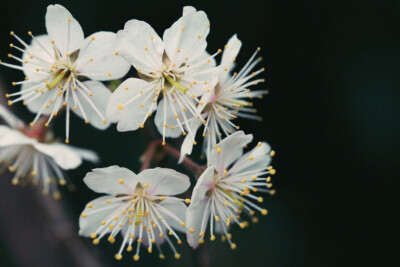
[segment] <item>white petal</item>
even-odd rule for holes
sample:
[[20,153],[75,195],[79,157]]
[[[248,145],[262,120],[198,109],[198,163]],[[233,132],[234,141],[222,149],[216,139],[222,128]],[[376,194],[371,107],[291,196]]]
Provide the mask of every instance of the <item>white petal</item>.
[[31,145],[37,143],[35,139],[27,137],[19,131],[15,130],[3,125],[0,125],[0,147],[16,145]]
[[183,16],[188,15],[197,11],[196,8],[195,8],[191,6],[185,6],[183,9],[183,14],[182,14]]
[[36,143],[34,146],[37,150],[47,155],[53,159],[60,167],[66,170],[75,168],[79,166],[82,162],[81,156],[68,146],[64,144],[58,143],[51,143],[47,144],[41,143]]
[[[157,107],[157,103],[152,103],[153,96],[148,98],[147,102],[144,101],[148,94],[154,94],[156,85],[143,80],[142,79],[130,78],[121,84],[113,93],[107,106],[107,118],[112,122],[118,122],[117,129],[122,132],[127,131],[137,130],[144,120],[148,117],[148,112],[152,113]],[[134,98],[136,99],[127,105],[124,104]],[[139,106],[143,103],[143,107]],[[151,110],[149,108],[153,106]],[[142,90],[143,94],[140,93]]]
[[[191,137],[188,135],[187,134],[181,146],[179,162],[178,161],[179,164],[183,161],[186,156],[186,155],[190,155],[192,152],[193,146],[194,146],[192,137]],[[193,132],[193,135],[196,136],[196,134],[199,128],[202,124],[201,120],[194,119],[191,124],[191,128]]]
[[226,46],[222,55],[221,63],[220,80],[220,81],[224,81],[227,77],[228,75],[235,65],[235,61],[238,54],[240,50],[242,43],[237,37],[237,35],[236,34],[231,37]]
[[2,105],[0,105],[0,118],[1,118],[10,126],[15,129],[19,129],[23,128],[25,124],[17,117],[15,115]]
[[51,5],[47,7],[46,20],[46,25],[47,31],[51,39],[55,41],[55,45],[60,51],[64,56],[67,53],[72,53],[80,48],[84,40],[84,34],[80,25],[73,17],[69,11],[60,5]]
[[[57,90],[52,89],[54,90],[49,91],[44,86],[41,86],[41,83],[26,83],[21,86],[21,91],[25,90],[29,88],[37,86],[37,87],[40,91],[33,94],[25,93],[25,91],[22,95],[23,97],[23,101],[24,101],[28,102],[27,106],[28,110],[32,112],[33,113],[38,113],[40,110],[42,115],[47,115],[51,114],[52,110],[52,108],[43,108],[47,102],[49,105],[49,101],[55,99],[57,95]],[[40,95],[32,101],[29,100],[37,96],[37,94]],[[42,90],[43,94],[40,92]]]
[[109,166],[111,167],[93,169],[92,172],[87,173],[84,179],[85,184],[94,191],[98,193],[105,193],[113,195],[124,194],[132,194],[136,188],[138,182],[138,178],[136,174],[129,170],[125,168],[117,166]]
[[[168,100],[166,101],[164,97],[158,104],[157,112],[155,118],[155,123],[158,130],[162,135],[166,123],[168,127],[165,130],[165,137],[175,138],[179,137],[182,133],[182,132],[175,117],[175,114],[172,109]],[[184,122],[184,118],[182,114],[182,108],[174,103],[175,109],[180,119],[181,123]],[[193,116],[187,110],[186,115],[188,120]],[[165,111],[166,109],[166,121],[164,121],[164,115]],[[170,126],[174,126],[173,130]],[[164,105],[167,105],[165,110]]]
[[[87,204],[85,208],[81,214],[87,214],[87,217],[80,216],[79,221],[79,235],[87,237],[90,237],[90,235],[98,230],[101,225],[102,221],[107,219],[115,210],[114,208],[107,209],[97,212],[94,211],[104,208],[114,206],[118,207],[118,204],[122,205],[125,203],[122,201],[118,201],[114,200],[111,204],[106,202],[107,199],[113,198],[113,196],[103,196],[89,202],[89,203],[93,205],[90,209]],[[107,232],[111,232],[107,226],[106,228]]]
[[[239,131],[225,138],[217,144],[217,148],[213,148],[210,154],[208,161],[209,164],[214,166],[219,173],[221,173],[226,169],[243,154],[243,147],[252,141],[253,137],[251,134],[245,135],[243,131]],[[220,153],[217,152],[220,151]]]
[[157,168],[153,169],[147,169],[141,172],[138,176],[139,180],[142,185],[148,184],[146,191],[150,196],[161,195],[175,195],[180,194],[184,192],[189,188],[190,184],[189,178],[185,175],[178,172],[174,170],[165,168]]
[[116,38],[116,34],[111,32],[97,32],[86,39],[81,49],[83,54],[79,54],[78,63],[76,68],[78,73],[81,73],[85,76],[93,80],[100,80],[102,81],[119,79],[125,75],[129,71],[131,64],[123,58],[115,54],[116,50],[115,42]]
[[53,44],[51,44],[51,38],[47,35],[41,35],[35,36],[30,45],[26,49],[22,57],[23,61],[28,61],[28,63],[23,65],[24,69],[24,73],[29,79],[34,81],[45,80],[48,75],[40,71],[38,73],[37,69],[46,71],[50,70],[55,61]]
[[[270,164],[272,159],[270,155],[271,148],[269,144],[263,142],[259,147],[258,144],[255,148],[248,152],[243,155],[242,159],[238,161],[234,164],[230,170],[230,173],[235,173],[246,172],[250,171],[255,172],[265,170]],[[252,156],[252,160],[248,159]]]
[[[105,113],[108,102],[110,98],[111,94],[110,90],[100,82],[96,81],[86,81],[82,83],[93,95],[88,97],[88,93],[84,91],[81,88],[75,91],[77,97],[80,103],[83,107],[85,114],[91,125],[98,129],[103,130],[110,126],[109,122],[104,123],[104,119],[106,118]],[[74,111],[71,104],[71,110],[80,117],[84,119],[84,117],[79,107]],[[72,94],[70,94],[70,103],[74,103]],[[93,108],[92,104],[96,107],[98,112]],[[100,118],[99,111],[103,118]],[[82,93],[78,91],[78,90],[82,90]],[[86,99],[89,99],[92,103],[91,103]],[[86,97],[81,94],[85,94]]]
[[116,46],[117,52],[132,64],[137,69],[149,73],[156,71],[160,71],[162,67],[162,59],[164,51],[164,45],[161,39],[150,25],[143,21],[135,20],[130,20],[125,25],[124,30],[122,30],[117,33]]
[[184,203],[183,201],[171,199],[167,199],[162,201],[159,204],[171,212],[175,215],[180,219],[180,222],[179,222],[174,219],[171,217],[163,213],[163,216],[169,225],[175,229],[181,232],[185,232],[187,230],[179,224],[181,222],[185,222],[186,220],[186,215],[187,207]]
[[194,229],[194,233],[187,232],[187,240],[190,246],[194,249],[198,247],[199,234],[201,230],[201,226],[203,219],[205,213],[207,217],[205,223],[208,224],[210,212],[209,211],[205,212],[207,203],[209,198],[206,194],[213,186],[214,167],[210,166],[203,173],[198,180],[195,187],[194,187],[190,205],[187,210],[186,222],[188,229]]
[[209,21],[206,14],[202,11],[197,12],[191,12],[188,14],[183,16],[164,32],[163,38],[165,45],[165,50],[168,57],[173,64],[180,66],[187,56],[189,62],[194,61],[203,54],[207,45],[206,38],[209,32]]
[[94,151],[87,149],[80,148],[72,146],[68,146],[71,147],[69,148],[73,150],[78,154],[79,154],[81,158],[87,161],[94,163],[99,163],[100,161],[100,159],[97,153]]

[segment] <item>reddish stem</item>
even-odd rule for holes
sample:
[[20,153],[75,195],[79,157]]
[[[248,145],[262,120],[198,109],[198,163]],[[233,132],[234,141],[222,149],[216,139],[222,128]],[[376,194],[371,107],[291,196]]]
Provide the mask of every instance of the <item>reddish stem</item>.
[[[162,139],[158,139],[149,143],[148,147],[143,155],[142,171],[150,167],[150,165],[156,151],[156,148],[162,144]],[[186,156],[185,158],[182,162],[182,166],[183,165],[192,170],[197,174],[201,173],[204,169],[204,167],[199,165]],[[178,159],[179,159],[180,155],[180,152],[175,148],[167,144],[166,144],[162,146],[164,147],[165,152]]]
[[[186,156],[182,162],[182,164],[193,170],[197,173],[202,172],[202,171],[204,167],[199,165]],[[164,147],[165,151],[174,157],[178,159],[180,158],[180,153],[178,150],[167,144]]]

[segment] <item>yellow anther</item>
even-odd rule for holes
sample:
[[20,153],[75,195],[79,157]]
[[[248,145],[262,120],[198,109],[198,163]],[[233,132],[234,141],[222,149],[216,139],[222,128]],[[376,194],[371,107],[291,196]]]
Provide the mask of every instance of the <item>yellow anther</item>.
[[261,211],[262,215],[267,215],[268,211],[265,209],[264,209]]
[[179,253],[175,253],[174,258],[178,260],[179,258],[180,260],[181,256]]
[[188,230],[191,232],[189,233],[194,233],[194,229],[192,228]]
[[256,200],[258,200],[258,202],[262,203],[263,202],[263,198],[261,197],[260,197]]
[[165,200],[165,197],[161,196],[159,199],[162,201],[163,200]]
[[218,221],[220,220],[219,216],[215,216],[215,221],[219,222]]
[[210,240],[213,241],[216,239],[215,235],[211,235]]
[[92,233],[90,236],[92,236],[90,237],[94,239],[98,236],[97,235],[96,233]]
[[253,160],[254,158],[255,157],[251,156],[250,155],[249,160]]
[[148,247],[148,253],[152,253],[152,247]]
[[268,183],[267,186],[267,188],[270,188],[274,185],[272,183]]
[[159,254],[159,258],[163,260],[165,259],[165,255],[163,254]]
[[180,224],[183,228],[184,227],[186,226],[185,222],[180,222]]
[[13,103],[11,100],[8,100],[8,104],[10,107]]
[[107,122],[107,120],[103,120],[103,123],[106,124]]
[[270,195],[274,195],[276,192],[274,189],[270,191]]
[[234,243],[231,244],[231,249],[234,250],[237,248],[237,245]]
[[200,237],[204,235],[204,232],[202,230],[199,234]]
[[89,124],[89,120],[85,120],[85,122],[84,120],[85,124]]
[[183,243],[182,242],[179,238],[177,241],[177,242],[179,245]]
[[225,168],[225,170],[223,170],[223,174],[226,175],[228,174],[228,172]]
[[124,181],[123,179],[119,179],[118,181],[121,185],[122,183],[123,185]]
[[140,128],[144,128],[144,124],[140,124],[139,126]]
[[272,169],[269,171],[271,175],[275,175],[276,174],[276,170],[274,169]]
[[93,242],[94,245],[98,245],[100,241],[98,240],[100,239],[94,239]]
[[198,241],[199,244],[203,244],[204,243],[204,239],[200,238]]
[[140,257],[138,256],[140,255],[135,254],[133,257],[134,262],[135,261],[138,261]]
[[133,247],[132,246],[128,246],[126,250],[127,252],[131,252],[133,249]]
[[184,31],[185,29],[185,27],[182,27],[181,30]]
[[90,37],[91,40],[95,40],[95,37],[93,36]]
[[243,183],[246,183],[247,179],[245,178],[243,179],[242,180],[241,182]]
[[144,184],[143,186],[144,188],[148,188],[149,186],[149,184]]
[[114,225],[110,224],[109,227],[110,230],[114,229]]
[[114,243],[115,242],[115,238],[113,236],[109,236],[108,239],[108,240],[110,243]]
[[82,212],[81,217],[86,218],[87,216],[87,214],[86,213],[83,213]]
[[120,254],[115,254],[115,259],[120,260],[122,259],[122,255]]
[[185,199],[185,203],[188,204],[190,204],[191,200],[189,199]]
[[111,77],[112,75],[112,73],[108,73],[108,76]]

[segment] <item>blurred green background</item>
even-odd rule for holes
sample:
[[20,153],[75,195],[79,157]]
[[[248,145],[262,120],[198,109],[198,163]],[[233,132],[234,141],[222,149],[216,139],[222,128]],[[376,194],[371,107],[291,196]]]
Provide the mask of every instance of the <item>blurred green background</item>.
[[[160,35],[181,15],[183,5],[191,5],[206,12],[211,22],[211,32],[208,38],[208,51],[212,52],[222,47],[233,34],[237,33],[243,44],[237,65],[242,66],[258,46],[262,47],[261,54],[264,58],[266,86],[270,94],[255,104],[264,122],[242,120],[237,122],[246,133],[253,133],[255,140],[268,141],[277,152],[273,164],[277,171],[274,182],[277,195],[265,199],[264,203],[270,214],[244,231],[236,229],[232,233],[239,248],[232,252],[224,242],[206,242],[212,266],[371,266],[394,265],[398,260],[396,247],[391,245],[395,238],[395,230],[398,226],[393,219],[398,208],[396,196],[399,184],[400,134],[400,1],[318,1],[314,0],[250,1],[205,0],[201,1],[109,1],[97,0],[79,1],[71,0],[55,2],[65,6],[81,24],[86,35],[102,30],[119,31],[127,20],[134,18],[149,22]],[[14,208],[16,222],[4,215],[5,209],[0,211],[0,266],[72,266],[67,254],[61,246],[56,253],[46,253],[52,243],[17,240],[18,248],[10,244],[10,231],[21,231],[28,240],[38,230],[34,227],[35,211],[29,216]],[[72,116],[71,142],[75,145],[95,149],[102,157],[101,167],[115,164],[139,171],[139,157],[144,151],[143,132],[118,133],[114,126],[103,133],[85,125],[79,118]],[[45,33],[44,18],[47,5],[54,1],[2,1],[0,5],[0,58],[5,59],[10,50],[9,43],[14,42],[8,34],[11,29],[28,41],[27,30],[37,34]],[[171,257],[161,262],[156,255],[148,255],[142,250],[140,263],[133,263],[130,253],[126,253],[122,263],[112,259],[119,248],[118,241],[113,245],[105,241],[97,247],[92,246],[90,240],[82,239],[93,254],[106,266],[126,266],[135,264],[145,266],[196,266],[192,252],[185,246],[180,247],[183,257],[178,262]],[[65,192],[59,208],[67,207],[77,228],[79,214],[88,201],[98,196],[85,187],[81,179],[94,165],[86,164],[68,174],[78,188],[74,193]],[[12,91],[11,82],[23,78],[22,72],[0,67],[1,90]],[[9,180],[1,183],[7,193],[17,199],[29,189],[9,186]],[[13,105],[13,110],[28,122],[34,116],[21,105]],[[62,117],[52,127],[60,138],[64,138],[64,121]],[[0,207],[4,209],[15,204],[0,195]],[[30,198],[17,201],[28,203]],[[10,179],[3,174],[1,180]],[[30,259],[20,260],[28,255]]]

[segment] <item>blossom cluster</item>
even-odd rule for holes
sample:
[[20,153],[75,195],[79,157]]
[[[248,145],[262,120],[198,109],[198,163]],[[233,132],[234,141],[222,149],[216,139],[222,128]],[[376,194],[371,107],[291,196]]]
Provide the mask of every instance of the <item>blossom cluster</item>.
[[[93,238],[93,244],[98,244],[104,237],[113,244],[120,232],[123,242],[114,257],[120,261],[124,250],[134,253],[133,260],[139,260],[141,247],[145,246],[150,254],[156,246],[161,259],[165,258],[160,245],[167,242],[177,260],[181,257],[173,243],[182,244],[182,235],[186,234],[188,244],[194,249],[204,242],[206,235],[212,242],[218,233],[235,249],[230,230],[236,224],[242,229],[248,226],[247,217],[257,222],[256,211],[265,216],[268,211],[260,206],[263,201],[262,193],[273,195],[271,177],[276,171],[270,164],[275,153],[266,142],[259,142],[251,151],[243,152],[254,136],[244,133],[233,121],[239,117],[259,120],[251,100],[267,94],[267,90],[251,90],[252,86],[263,83],[265,79],[257,77],[265,68],[257,67],[261,60],[258,48],[239,72],[233,72],[242,43],[234,34],[223,48],[211,53],[207,53],[207,37],[210,31],[210,22],[206,14],[191,7],[184,7],[182,16],[159,36],[149,24],[132,18],[118,33],[98,32],[85,37],[81,26],[68,10],[59,5],[49,5],[45,18],[47,34],[35,36],[29,31],[32,41],[28,44],[14,32],[9,33],[18,42],[9,46],[23,54],[19,57],[9,53],[8,58],[15,60],[17,64],[0,61],[0,65],[24,71],[25,79],[11,84],[21,88],[18,92],[6,94],[9,106],[21,101],[36,116],[28,126],[0,105],[0,116],[9,126],[0,126],[0,160],[15,174],[12,184],[32,182],[41,185],[44,193],[52,193],[55,199],[61,197],[57,185],[66,185],[68,178],[62,171],[78,167],[83,159],[98,163],[99,158],[95,152],[58,142],[47,128],[55,117],[65,112],[65,143],[70,143],[70,117],[72,112],[97,129],[103,130],[116,122],[118,132],[132,131],[145,127],[146,121],[155,113],[154,123],[162,138],[161,144],[166,146],[166,138],[182,138],[179,163],[192,153],[199,132],[203,136],[202,151],[208,161],[194,187],[191,198],[180,198],[190,187],[190,177],[171,169],[163,168],[146,169],[138,174],[118,166],[92,169],[83,180],[89,188],[104,195],[88,203],[81,214],[79,235]],[[123,80],[115,90],[107,87],[103,82],[125,78],[132,66],[137,72],[137,76]],[[219,65],[215,58],[222,53]]]

